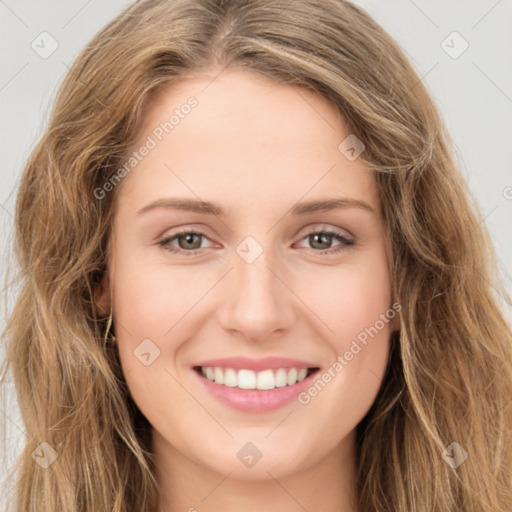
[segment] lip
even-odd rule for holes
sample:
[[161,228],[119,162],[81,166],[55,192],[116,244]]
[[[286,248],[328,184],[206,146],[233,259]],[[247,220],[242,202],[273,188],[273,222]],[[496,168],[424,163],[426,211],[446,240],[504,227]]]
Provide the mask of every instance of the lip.
[[[245,412],[258,413],[269,412],[283,407],[296,399],[299,394],[309,387],[313,379],[320,369],[318,365],[288,358],[276,357],[270,357],[256,360],[244,357],[237,357],[233,358],[225,358],[203,361],[191,367],[192,372],[200,382],[206,391],[220,402],[234,409]],[[207,366],[240,369],[249,369],[255,371],[261,371],[267,369],[290,368],[315,368],[316,370],[310,374],[303,380],[295,384],[269,390],[247,390],[236,387],[230,387],[210,381],[197,370],[200,366]]]
[[225,358],[213,359],[199,362],[193,365],[192,368],[197,366],[230,368],[239,369],[247,369],[255,371],[262,371],[266,369],[293,368],[316,368],[320,366],[317,364],[284,357],[267,357],[259,359],[253,359],[246,357],[231,357]]

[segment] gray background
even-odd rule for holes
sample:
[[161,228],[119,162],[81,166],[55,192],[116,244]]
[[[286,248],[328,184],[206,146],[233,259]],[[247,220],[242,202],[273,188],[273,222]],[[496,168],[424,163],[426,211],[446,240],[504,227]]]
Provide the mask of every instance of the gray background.
[[[475,194],[482,212],[482,220],[488,226],[497,251],[505,288],[512,294],[512,131],[512,0],[357,0],[401,45],[436,101],[457,147],[457,158],[464,177]],[[9,252],[12,235],[15,189],[23,164],[42,131],[57,89],[73,60],[91,37],[130,2],[125,0],[66,0],[44,0],[0,0],[0,60],[0,108],[1,112],[0,137],[1,164],[0,173],[0,240],[2,247],[2,274],[11,258]],[[6,422],[11,458],[20,450],[24,435],[13,391],[9,387],[9,407],[0,411],[0,421]],[[5,493],[12,492],[10,487],[0,488],[0,511],[3,507]],[[502,303],[508,318],[512,316],[512,306]],[[12,303],[13,291],[6,296],[8,308]],[[470,47],[458,57],[466,40]],[[51,55],[45,55],[53,45],[59,45]],[[2,308],[0,327],[4,325],[5,312]],[[455,30],[462,38],[451,35]],[[0,467],[1,482],[5,478]]]

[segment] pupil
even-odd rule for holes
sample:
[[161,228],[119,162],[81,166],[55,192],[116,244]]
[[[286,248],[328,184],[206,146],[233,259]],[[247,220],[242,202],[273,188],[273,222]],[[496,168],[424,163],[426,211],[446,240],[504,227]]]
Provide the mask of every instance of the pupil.
[[318,239],[321,246],[322,244],[321,238],[324,237],[326,238],[326,241],[323,243],[324,247],[319,247],[322,249],[329,248],[331,237],[332,236],[324,233],[318,233],[320,234],[316,234],[312,235],[313,239],[313,243],[317,243]]
[[[197,237],[199,240],[199,236],[197,234],[193,233],[191,233],[181,236],[186,240],[185,244],[191,244],[194,245],[193,238],[193,237]],[[190,248],[194,249],[199,247],[198,246],[190,247],[187,245],[186,246],[185,248]],[[196,244],[197,246],[197,242],[196,240]]]

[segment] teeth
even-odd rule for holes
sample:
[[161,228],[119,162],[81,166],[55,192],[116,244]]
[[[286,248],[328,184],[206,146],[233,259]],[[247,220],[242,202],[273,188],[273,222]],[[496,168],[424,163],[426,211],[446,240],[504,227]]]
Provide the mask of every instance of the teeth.
[[256,389],[256,372],[249,370],[243,369],[238,371],[238,387],[242,389]]
[[275,377],[275,386],[278,387],[283,387],[287,385],[287,372],[285,369],[281,368],[277,370]]
[[272,370],[268,370],[262,371],[257,374],[256,381],[256,388],[260,390],[267,390],[275,388],[275,378]]
[[237,385],[237,377],[236,373],[233,368],[228,368],[224,373],[223,385],[230,387],[236,387]]
[[215,367],[214,370],[214,381],[219,384],[223,384],[224,382],[224,377],[222,369],[218,367]]
[[238,371],[232,368],[210,367],[201,367],[201,374],[211,381],[230,387],[236,387],[249,390],[253,389],[264,390],[269,390],[289,385],[293,385],[305,379],[309,370],[305,368],[298,369],[296,368],[280,368],[276,370],[269,369],[257,372],[247,369],[239,369]]
[[297,377],[298,373],[297,369],[293,368],[289,370],[287,376],[287,383],[288,385],[292,385],[296,383],[297,381]]
[[303,369],[305,368],[298,370],[297,381],[299,382],[305,379],[305,378],[307,374],[307,369]]

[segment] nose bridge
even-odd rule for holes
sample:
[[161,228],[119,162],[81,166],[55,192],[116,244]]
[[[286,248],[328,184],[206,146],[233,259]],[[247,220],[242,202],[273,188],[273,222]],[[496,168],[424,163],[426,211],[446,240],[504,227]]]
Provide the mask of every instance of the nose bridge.
[[220,318],[224,328],[228,330],[236,330],[241,332],[248,338],[253,340],[264,339],[269,336],[275,331],[288,328],[291,324],[292,318],[292,294],[276,275],[279,271],[273,251],[269,249],[258,248],[252,239],[239,244],[233,258],[234,269],[230,274],[228,289],[224,299]]

